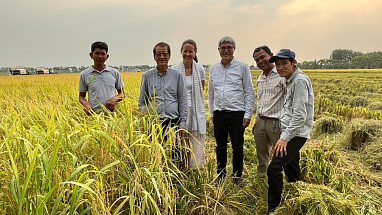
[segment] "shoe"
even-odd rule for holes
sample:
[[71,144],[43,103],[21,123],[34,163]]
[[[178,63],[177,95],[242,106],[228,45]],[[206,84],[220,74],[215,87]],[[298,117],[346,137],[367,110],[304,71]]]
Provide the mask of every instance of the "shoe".
[[233,183],[237,185],[243,186],[244,185],[243,180],[241,177],[234,177],[233,179]]
[[266,215],[269,215],[273,213],[276,209],[277,208],[269,208]]

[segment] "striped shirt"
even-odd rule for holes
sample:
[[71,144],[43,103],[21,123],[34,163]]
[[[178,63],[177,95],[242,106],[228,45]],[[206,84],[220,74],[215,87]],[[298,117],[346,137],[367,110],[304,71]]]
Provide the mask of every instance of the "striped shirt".
[[275,67],[269,72],[268,76],[265,76],[264,72],[259,76],[256,83],[257,87],[257,108],[256,115],[260,115],[265,116],[271,118],[275,118],[279,119],[281,115],[281,111],[283,107],[286,91],[285,78],[279,76],[277,72],[276,67]]

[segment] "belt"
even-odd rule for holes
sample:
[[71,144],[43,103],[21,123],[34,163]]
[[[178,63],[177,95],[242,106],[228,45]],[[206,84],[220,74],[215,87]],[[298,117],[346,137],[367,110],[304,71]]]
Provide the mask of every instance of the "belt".
[[232,112],[229,110],[220,110],[220,112]]
[[258,115],[259,118],[263,120],[280,120],[276,118],[267,117],[262,115]]

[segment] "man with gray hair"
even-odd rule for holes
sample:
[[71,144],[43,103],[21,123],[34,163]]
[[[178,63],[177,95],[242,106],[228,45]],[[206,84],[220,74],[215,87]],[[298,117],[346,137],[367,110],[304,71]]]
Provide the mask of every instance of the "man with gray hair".
[[216,139],[217,147],[216,147],[218,180],[220,181],[225,178],[226,174],[227,152],[227,142],[228,134],[230,135],[233,151],[233,182],[238,185],[242,183],[243,159],[243,153],[244,131],[250,122],[254,105],[255,98],[250,71],[248,65],[237,60],[233,57],[236,48],[236,44],[233,38],[227,36],[220,39],[218,45],[218,50],[221,57],[221,61],[211,67],[209,75],[209,86],[208,93],[209,111],[212,123],[214,124],[214,134]]

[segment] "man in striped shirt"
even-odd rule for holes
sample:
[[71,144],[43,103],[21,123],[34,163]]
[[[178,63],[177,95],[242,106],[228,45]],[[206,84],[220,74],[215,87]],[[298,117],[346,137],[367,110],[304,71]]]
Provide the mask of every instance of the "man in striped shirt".
[[256,83],[257,87],[257,108],[255,120],[255,124],[252,130],[256,144],[257,158],[258,158],[257,171],[260,176],[265,176],[266,174],[270,159],[270,150],[272,146],[274,146],[279,138],[280,133],[279,120],[284,101],[286,89],[285,82],[285,78],[279,76],[279,75],[274,64],[269,62],[269,60],[273,55],[268,46],[260,46],[254,50],[253,57],[257,65],[263,72],[258,78]]

